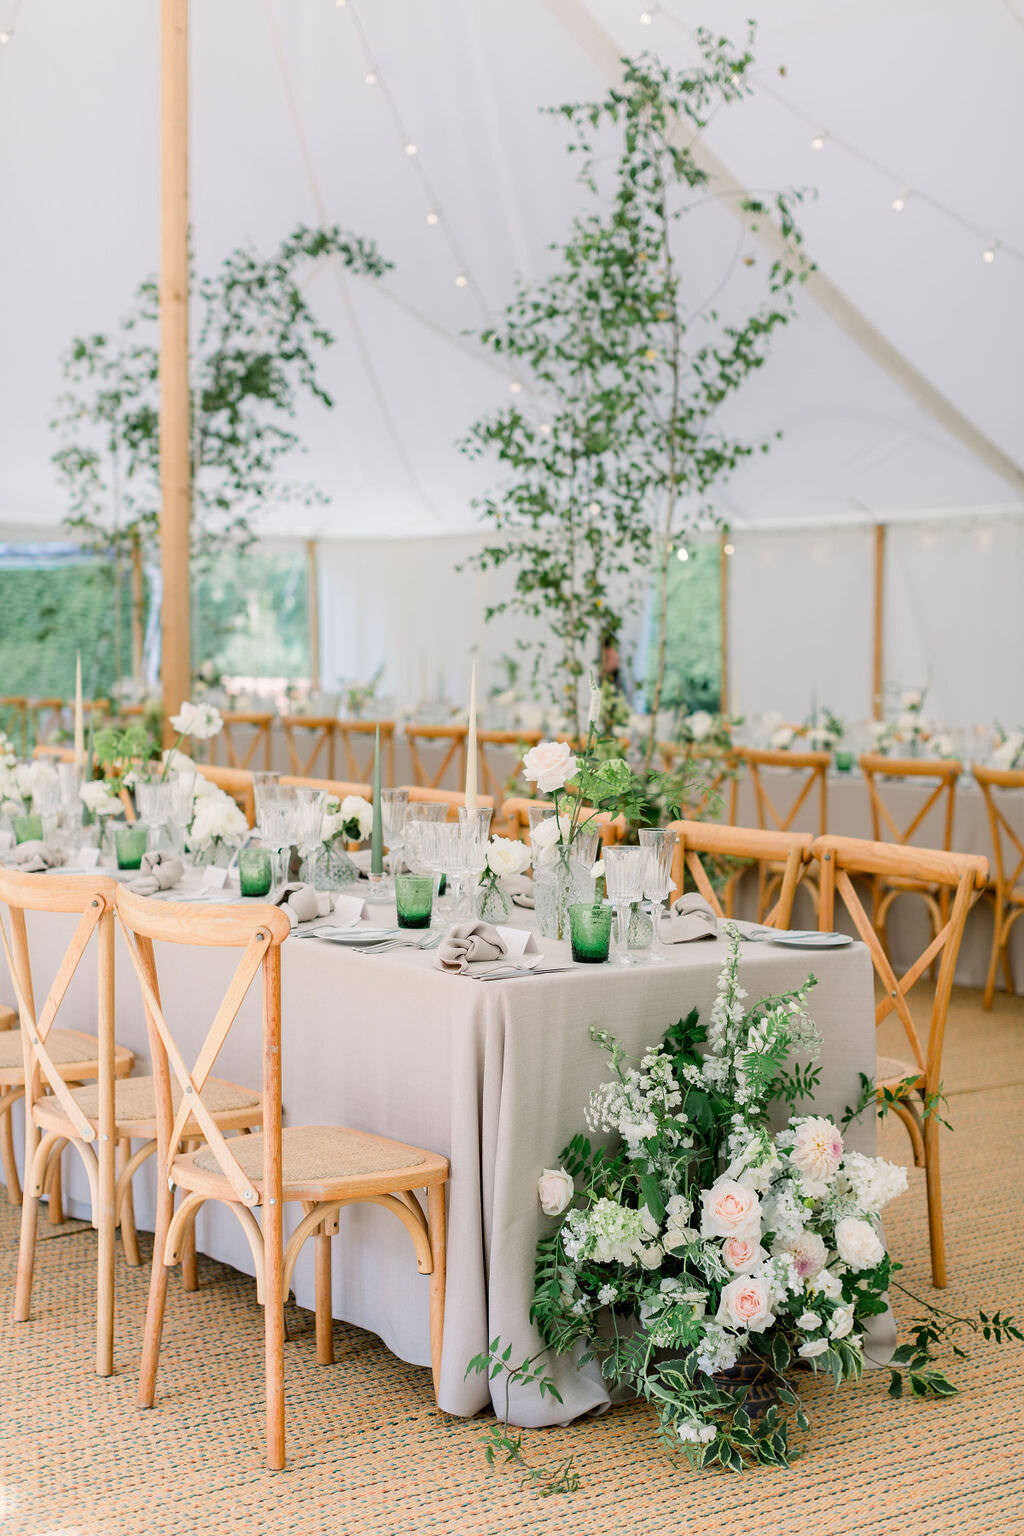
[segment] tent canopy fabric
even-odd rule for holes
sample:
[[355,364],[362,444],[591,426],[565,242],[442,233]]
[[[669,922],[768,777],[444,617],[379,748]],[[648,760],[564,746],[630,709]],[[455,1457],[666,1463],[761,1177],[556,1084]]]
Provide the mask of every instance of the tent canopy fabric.
[[[333,264],[311,272],[306,293],[337,341],[322,366],[336,408],[304,407],[296,427],[309,450],[294,470],[327,493],[323,507],[268,509],[261,533],[390,540],[467,534],[476,525],[472,498],[498,478],[495,465],[469,463],[454,446],[476,416],[506,400],[511,376],[467,335],[500,311],[517,276],[543,277],[572,210],[583,204],[560,124],[540,107],[604,94],[609,80],[584,38],[596,29],[624,54],[649,49],[678,66],[695,57],[690,28],[704,19],[739,42],[751,7],[729,0],[702,10],[681,0],[650,6],[625,0],[224,0],[192,6],[192,204],[196,261],[204,271],[244,240],[268,251],[298,223],[329,220],[375,240],[394,268],[381,283],[343,277]],[[1024,54],[1024,24],[1013,0],[965,9],[953,0],[867,0],[855,7],[824,7],[812,0],[776,0],[761,8],[753,97],[717,116],[703,135],[707,148],[748,188],[815,187],[801,214],[809,253],[851,306],[996,452],[1019,464],[1024,455],[1018,408],[1024,385],[1024,200],[1013,154],[1024,126],[1024,102],[1016,84]],[[51,466],[49,421],[60,386],[59,356],[73,335],[113,326],[139,280],[158,266],[158,9],[124,0],[0,0],[0,26],[13,34],[0,52],[0,196],[7,215],[0,255],[5,314],[5,365],[0,375],[6,470],[0,483],[0,537],[56,535],[67,506]],[[736,475],[718,502],[734,526],[758,529],[1009,511],[1024,505],[1021,489],[920,405],[809,292],[802,293],[799,320],[780,336],[768,365],[737,401],[731,425],[755,438],[779,428],[784,441]],[[689,275],[709,292],[736,249],[737,221],[713,200],[680,231]]]

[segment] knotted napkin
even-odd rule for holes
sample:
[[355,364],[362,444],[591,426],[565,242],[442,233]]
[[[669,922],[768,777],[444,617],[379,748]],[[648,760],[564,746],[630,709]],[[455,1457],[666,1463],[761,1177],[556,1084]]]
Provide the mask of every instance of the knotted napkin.
[[533,909],[535,904],[533,881],[530,877],[523,875],[510,875],[502,877],[501,886],[510,897],[514,904],[525,909]]
[[468,920],[454,925],[442,941],[437,952],[437,965],[443,970],[453,974],[465,973],[470,963],[503,959],[508,953],[507,945],[493,925],[485,922]]
[[330,914],[333,900],[328,892],[318,893],[311,885],[300,882],[292,882],[284,886],[274,900],[274,904],[280,906],[288,916],[292,926]]
[[17,868],[24,872],[35,873],[58,868],[66,863],[66,854],[59,845],[36,839],[19,843],[13,851],[13,861]]
[[707,900],[694,891],[680,896],[673,904],[668,914],[661,920],[660,939],[667,943],[682,943],[709,938],[713,939],[719,937],[719,920]]
[[161,850],[143,853],[138,875],[128,882],[127,888],[134,893],[145,896],[151,896],[160,891],[170,889],[180,881],[184,872],[184,866],[181,860]]

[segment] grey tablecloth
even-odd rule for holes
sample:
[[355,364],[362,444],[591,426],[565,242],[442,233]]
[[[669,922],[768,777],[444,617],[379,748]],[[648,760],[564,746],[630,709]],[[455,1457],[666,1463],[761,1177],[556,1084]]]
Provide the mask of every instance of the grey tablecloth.
[[[694,1004],[707,1014],[726,947],[718,941],[678,946],[661,965],[631,970],[583,967],[552,976],[483,984],[436,970],[432,953],[358,956],[318,940],[290,938],[283,956],[284,1098],[287,1122],[344,1123],[422,1145],[451,1157],[447,1304],[441,1406],[452,1414],[471,1415],[489,1402],[484,1378],[463,1376],[469,1359],[498,1334],[521,1360],[539,1347],[528,1321],[535,1241],[551,1225],[538,1206],[535,1180],[583,1123],[586,1095],[606,1076],[606,1059],[588,1038],[591,1023],[613,1030],[637,1053]],[[874,1072],[874,1024],[870,959],[862,946],[814,955],[753,943],[744,948],[741,976],[751,998],[797,985],[811,968],[820,978],[812,1007],[824,1037],[819,1110],[836,1114],[857,1097],[859,1072]],[[334,1315],[373,1331],[401,1358],[428,1364],[428,1282],[418,1274],[404,1228],[379,1207],[344,1211],[340,1239],[335,1245]],[[157,953],[165,1011],[183,1046],[195,1053],[230,974],[232,958],[213,950]],[[607,1393],[593,1370],[579,1374],[563,1359],[552,1368],[565,1406],[529,1393],[513,1402],[513,1418],[526,1426],[566,1420],[607,1403]],[[256,1086],[260,1059],[257,1002],[252,993],[217,1062],[217,1073]],[[200,1214],[197,1232],[200,1249],[243,1270],[252,1270],[249,1249],[231,1214],[210,1204]],[[119,941],[117,1038],[138,1053],[137,1071],[147,1070],[146,1034],[137,985]],[[71,922],[47,915],[28,919],[38,996],[46,992]],[[83,967],[58,1022],[93,1028],[95,984]],[[300,1303],[313,1306],[312,1249],[307,1245],[294,1276]],[[151,1224],[154,1167],[150,1162],[136,1185],[140,1225]],[[79,1168],[68,1168],[72,1204],[84,1214],[85,1189]],[[874,1150],[871,1117],[850,1138],[863,1151]],[[0,998],[11,1001],[9,978],[0,966]]]

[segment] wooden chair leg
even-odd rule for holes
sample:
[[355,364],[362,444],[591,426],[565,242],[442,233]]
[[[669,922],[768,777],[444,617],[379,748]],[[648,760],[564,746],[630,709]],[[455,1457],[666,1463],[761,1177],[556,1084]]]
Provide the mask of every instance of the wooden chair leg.
[[432,1374],[435,1400],[439,1398],[441,1378],[445,1305],[446,1273],[446,1230],[445,1185],[433,1185],[428,1190],[428,1220],[432,1260],[432,1270],[430,1278],[430,1322]]
[[1002,948],[1004,979],[1007,995],[1013,998],[1016,994],[1009,940],[1009,933],[1005,933]]
[[983,1007],[986,1011],[991,1009],[993,1004],[995,985],[1001,949],[1002,923],[1002,915],[998,904],[994,904],[993,911],[993,918],[994,926],[989,965],[983,998]]
[[283,1260],[279,1215],[276,1221],[264,1219],[265,1268],[264,1275],[265,1380],[266,1414],[266,1451],[268,1467],[273,1470],[284,1469],[286,1456],[285,1448],[284,1367],[284,1313]]
[[[141,1257],[138,1245],[135,1221],[133,1191],[131,1181],[125,1185],[120,1212],[121,1237],[126,1263],[131,1267],[140,1267]],[[123,1138],[119,1143],[120,1165],[122,1172],[131,1157],[131,1142],[129,1138]]]
[[331,1236],[328,1231],[318,1231],[315,1238],[316,1250],[316,1353],[317,1363],[323,1365],[334,1364],[334,1351],[332,1301],[332,1265]]
[[[185,1292],[192,1293],[198,1291],[199,1286],[195,1233],[195,1224],[193,1220],[189,1225],[183,1240],[181,1254],[182,1281]],[[183,1142],[183,1151],[193,1151],[201,1144],[198,1140],[188,1140]]]
[[117,1144],[100,1136],[97,1147],[98,1175],[98,1210],[94,1213],[98,1229],[96,1373],[104,1378],[113,1374],[114,1294],[117,1213],[116,1204]]
[[939,1124],[936,1116],[932,1115],[924,1119],[925,1163],[932,1274],[932,1283],[935,1288],[944,1289],[947,1285],[939,1155]]
[[15,1156],[13,1128],[12,1104],[8,1106],[0,1115],[0,1159],[3,1167],[8,1203],[18,1205],[21,1201],[21,1188]]
[[164,1178],[158,1178],[156,1212],[152,1262],[137,1399],[138,1407],[150,1409],[153,1405],[166,1301],[168,1270],[164,1262],[164,1248],[173,1210],[174,1197]]
[[63,1145],[53,1154],[48,1181],[48,1214],[50,1223],[54,1225],[62,1225],[66,1219],[63,1204],[62,1181],[62,1161]]
[[15,1322],[28,1322],[31,1310],[31,1298],[34,1270],[34,1263],[37,1237],[39,1197],[25,1190],[22,1201],[19,1249],[18,1257],[14,1317]]

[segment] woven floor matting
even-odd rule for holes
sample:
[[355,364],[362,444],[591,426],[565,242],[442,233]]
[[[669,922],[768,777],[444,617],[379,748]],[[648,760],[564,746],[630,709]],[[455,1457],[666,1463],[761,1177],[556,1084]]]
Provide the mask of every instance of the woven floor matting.
[[[91,1375],[95,1234],[72,1222],[63,1236],[42,1221],[34,1320],[29,1326],[9,1323],[17,1243],[17,1213],[0,1204],[0,1530],[7,1536],[473,1536],[950,1536],[1012,1536],[1024,1529],[1024,1436],[1020,1433],[1024,1349],[979,1347],[953,1369],[963,1395],[948,1402],[892,1402],[881,1373],[835,1395],[823,1381],[809,1387],[814,1431],[805,1454],[789,1472],[696,1475],[665,1460],[646,1409],[635,1404],[573,1426],[529,1435],[538,1460],[575,1454],[584,1486],[574,1495],[540,1501],[507,1473],[487,1471],[479,1448],[482,1425],[437,1415],[426,1371],[399,1362],[369,1333],[336,1324],[337,1365],[316,1366],[311,1315],[289,1305],[286,1355],[289,1469],[273,1475],[262,1468],[262,1325],[251,1279],[202,1259],[200,1292],[187,1297],[173,1276],[157,1408],[143,1414],[133,1404],[148,1272],[118,1266],[117,1376],[104,1382]],[[946,1073],[956,1133],[944,1139],[944,1180],[952,1311],[1004,1307],[1024,1315],[1024,1136],[1024,1004],[998,997],[994,1014],[983,1014],[977,993],[957,994]],[[928,1270],[922,1174],[911,1173],[911,1191],[892,1208],[886,1228],[910,1285],[928,1292]],[[883,1150],[904,1160],[905,1136],[895,1121],[882,1127]]]

